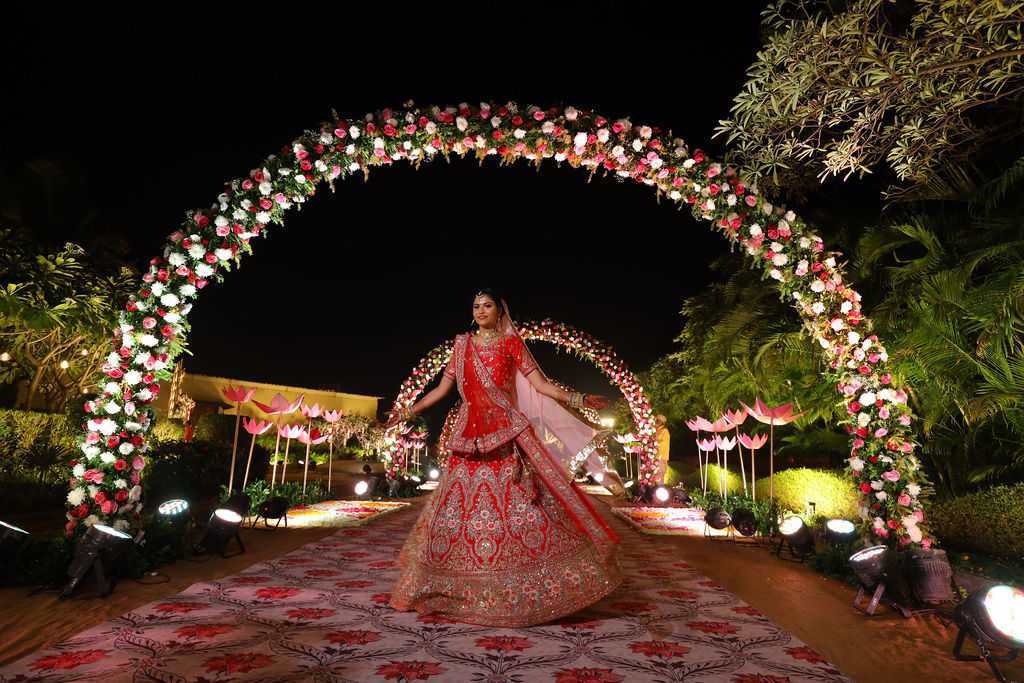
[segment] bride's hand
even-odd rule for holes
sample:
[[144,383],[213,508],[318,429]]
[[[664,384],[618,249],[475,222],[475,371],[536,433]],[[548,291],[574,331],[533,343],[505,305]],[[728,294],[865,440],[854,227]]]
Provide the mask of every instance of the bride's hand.
[[610,404],[609,399],[603,396],[594,394],[595,395],[587,395],[584,400],[584,407],[594,410],[600,410],[607,407]]
[[401,411],[388,411],[384,413],[388,418],[386,422],[377,425],[377,428],[387,430],[401,423],[402,422],[401,415]]

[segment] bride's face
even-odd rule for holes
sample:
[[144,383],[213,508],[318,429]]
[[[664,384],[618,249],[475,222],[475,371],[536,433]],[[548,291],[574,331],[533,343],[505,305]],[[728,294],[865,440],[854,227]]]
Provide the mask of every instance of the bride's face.
[[500,317],[500,308],[488,295],[482,295],[474,300],[473,307],[473,317],[481,329],[489,330],[495,327]]

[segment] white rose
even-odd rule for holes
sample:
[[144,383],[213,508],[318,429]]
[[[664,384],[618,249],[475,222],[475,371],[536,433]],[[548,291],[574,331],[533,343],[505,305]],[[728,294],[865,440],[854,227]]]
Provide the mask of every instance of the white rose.
[[877,499],[877,500],[882,501],[886,500],[888,496],[888,494],[884,491],[878,491],[874,493]]
[[361,133],[360,129],[354,125],[349,128],[349,136],[353,139],[357,139],[360,137]]
[[180,299],[176,295],[172,293],[168,293],[161,296],[160,300],[162,305],[170,307],[175,306],[180,303]]
[[755,237],[762,234],[762,229],[757,222],[750,226],[749,231],[751,235]]
[[848,342],[851,345],[856,345],[860,339],[860,334],[856,332],[852,331],[847,334]]
[[94,514],[88,516],[83,520],[83,524],[87,527],[91,527],[96,524],[100,521],[98,516]]
[[193,243],[188,249],[190,255],[196,260],[202,259],[205,255],[206,251],[205,246],[201,243]]
[[119,443],[118,449],[122,455],[127,455],[134,451],[134,445],[127,441]]
[[[67,501],[73,506],[79,506],[85,501],[85,489],[77,487],[67,493]],[[84,467],[83,469],[83,475],[84,473]],[[75,476],[81,476],[80,474]]]
[[554,123],[549,120],[543,123],[541,127],[541,131],[546,134],[551,134],[555,128]]
[[857,457],[850,459],[850,464],[853,471],[859,472],[863,470],[865,464],[863,460]]
[[158,342],[156,337],[150,334],[141,335],[139,339],[140,343],[146,346],[156,346]]
[[782,272],[777,269],[772,269],[769,274],[772,279],[778,280],[782,280]]
[[119,478],[113,481],[115,487],[119,489],[123,489],[128,488],[128,483],[124,478]]
[[164,292],[165,288],[163,284],[159,282],[153,282],[151,285],[150,290],[153,295],[158,296]]
[[609,130],[606,128],[602,128],[597,131],[597,138],[599,142],[604,143],[608,142],[609,136]]
[[141,487],[136,484],[129,492],[129,500],[136,501],[140,499],[141,495]]
[[116,457],[112,453],[108,452],[103,452],[100,456],[100,460],[105,463],[111,463],[115,461]]
[[578,132],[574,137],[574,146],[584,146],[587,144],[588,136],[585,132]]
[[852,309],[852,303],[848,301],[844,301],[840,306],[841,312],[845,314],[850,312]]
[[820,293],[820,292],[824,291],[825,287],[824,283],[820,280],[815,279],[812,283],[810,287],[812,291]]
[[174,324],[179,322],[181,318],[180,315],[174,312],[167,312],[164,316],[164,320],[169,323]]
[[861,427],[866,427],[870,423],[871,419],[869,414],[861,412],[858,416],[858,425]]
[[871,405],[875,403],[877,399],[875,394],[871,392],[865,392],[860,396],[859,400],[862,406]]
[[633,150],[638,152],[643,149],[643,141],[638,138],[633,140],[632,145]]
[[248,213],[245,209],[239,208],[234,211],[232,215],[233,219],[240,222],[245,222],[248,218]]
[[260,192],[263,196],[269,196],[273,191],[273,186],[269,181],[265,180],[259,184],[258,188]]
[[184,264],[186,259],[184,255],[181,252],[175,251],[170,253],[168,257],[168,262],[172,265],[176,267]]
[[195,273],[198,277],[203,278],[208,277],[213,274],[214,270],[211,266],[205,263],[197,264],[195,269]]
[[921,490],[921,486],[915,483],[911,483],[906,486],[907,491],[911,496],[916,497],[920,494]]
[[785,265],[788,261],[788,256],[784,254],[775,254],[772,259],[773,264],[777,266],[781,266]]
[[77,478],[83,478],[85,471],[85,466],[81,463],[77,463],[73,468],[72,475]]
[[110,401],[104,407],[105,412],[112,415],[120,412],[121,408],[116,402]]
[[919,543],[923,538],[923,534],[920,528],[916,526],[908,528],[908,535],[911,541],[915,543]]
[[230,249],[217,248],[214,253],[218,259],[226,261],[232,257],[232,253]]

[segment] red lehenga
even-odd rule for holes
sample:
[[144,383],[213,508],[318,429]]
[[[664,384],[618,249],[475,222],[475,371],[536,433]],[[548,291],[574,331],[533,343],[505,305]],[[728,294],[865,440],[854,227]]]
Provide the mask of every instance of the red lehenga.
[[391,604],[397,610],[410,610],[463,622],[506,627],[537,625],[577,611],[610,593],[623,578],[616,555],[618,540],[566,473],[564,465],[543,446],[527,418],[515,405],[514,381],[517,369],[524,377],[537,368],[520,337],[511,334],[487,346],[478,346],[469,335],[459,335],[446,375],[456,382],[463,400],[449,444],[452,454],[441,482],[414,527],[398,560],[403,570],[392,591]]

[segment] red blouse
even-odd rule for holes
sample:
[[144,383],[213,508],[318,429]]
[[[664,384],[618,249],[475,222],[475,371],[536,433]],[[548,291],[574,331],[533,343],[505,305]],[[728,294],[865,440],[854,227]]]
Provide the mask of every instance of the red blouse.
[[[506,393],[510,393],[516,367],[526,377],[538,367],[519,336],[515,335],[506,335],[501,339],[486,345],[476,345],[475,349],[479,354],[483,363],[487,368],[494,383]],[[450,362],[443,375],[456,382],[454,363]],[[476,344],[471,335],[469,343]]]

